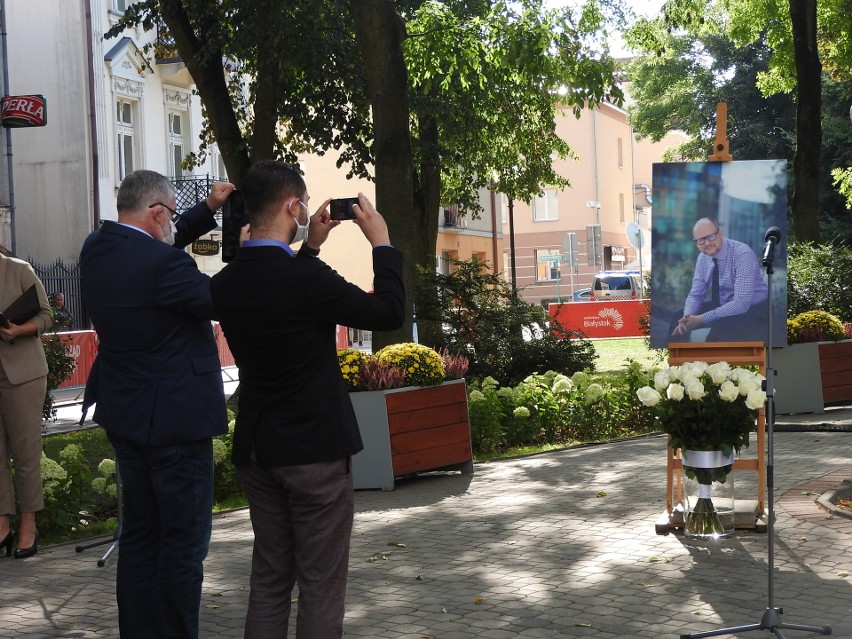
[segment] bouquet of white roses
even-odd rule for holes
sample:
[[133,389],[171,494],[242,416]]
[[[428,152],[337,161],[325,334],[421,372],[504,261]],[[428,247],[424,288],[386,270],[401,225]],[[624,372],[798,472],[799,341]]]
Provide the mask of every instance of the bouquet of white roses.
[[[674,449],[694,451],[719,451],[726,456],[748,446],[750,433],[755,430],[755,422],[760,408],[765,404],[766,394],[762,387],[764,377],[743,368],[732,368],[726,361],[709,365],[705,362],[690,362],[679,366],[672,366],[654,373],[653,384],[638,389],[637,395],[642,403],[654,413],[660,429],[670,435],[668,446]],[[702,497],[697,500],[695,509],[686,516],[699,518],[691,523],[700,530],[719,531],[721,526],[715,515],[715,510],[710,499]],[[684,462],[684,470],[687,476],[706,486],[715,482],[724,482],[731,469],[730,465],[717,468],[693,468]]]
[[766,394],[762,389],[763,376],[742,368],[732,368],[725,361],[710,365],[705,362],[690,362],[679,366],[672,366],[654,373],[653,384],[638,389],[637,394],[641,402],[654,412],[661,429],[670,435],[669,448],[694,450],[719,450],[728,455],[733,451],[738,453],[741,447],[748,446],[749,435],[755,428],[755,421],[759,410],[766,402]]

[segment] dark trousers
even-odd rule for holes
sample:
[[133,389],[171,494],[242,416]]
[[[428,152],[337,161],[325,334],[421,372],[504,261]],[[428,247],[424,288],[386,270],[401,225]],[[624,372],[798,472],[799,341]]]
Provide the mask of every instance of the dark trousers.
[[343,636],[344,605],[354,507],[354,497],[350,458],[338,461],[263,469],[254,465],[236,468],[248,498],[255,539],[253,551],[249,602],[244,639],[267,639],[287,636],[293,586],[298,583],[299,592],[296,625],[296,639],[334,639]]
[[121,639],[198,639],[199,613],[204,559],[207,555],[212,525],[213,460],[211,438],[174,446],[152,447],[138,444],[111,434],[109,438],[116,452],[123,493],[123,517],[117,566],[117,598]]
[[[709,342],[765,342],[767,337],[768,315],[768,307],[765,301],[750,307],[746,313],[720,319],[708,325],[710,329],[704,341]],[[689,335],[675,340],[672,336],[678,320],[684,315],[682,310],[678,317],[674,319],[669,328],[669,341],[689,341]],[[696,314],[700,315],[714,308],[711,303],[706,302]]]

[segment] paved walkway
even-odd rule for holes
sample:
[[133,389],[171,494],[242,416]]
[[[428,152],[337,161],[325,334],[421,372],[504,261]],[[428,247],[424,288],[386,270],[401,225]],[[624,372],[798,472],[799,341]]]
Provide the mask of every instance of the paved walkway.
[[[719,543],[692,541],[678,534],[656,535],[654,524],[664,508],[665,439],[651,437],[477,465],[473,476],[434,474],[398,482],[394,492],[357,492],[345,635],[366,638],[437,639],[586,637],[613,638],[656,638],[759,622],[768,602],[767,535],[746,531]],[[825,475],[852,477],[852,436],[846,432],[825,431],[776,433],[775,470],[777,513],[774,588],[776,605],[784,608],[785,622],[831,626],[835,637],[852,637],[852,520],[831,519],[806,501],[787,502]],[[22,561],[0,559],[0,637],[20,639],[117,637],[114,597],[115,558],[99,569],[97,562],[106,546],[79,553],[70,545],[43,548],[36,557]],[[252,534],[246,510],[216,516],[206,572],[201,614],[203,638],[240,638],[246,604]],[[737,495],[753,499],[753,473],[737,472]],[[787,638],[820,635],[785,630]],[[739,636],[770,636],[761,631]]]

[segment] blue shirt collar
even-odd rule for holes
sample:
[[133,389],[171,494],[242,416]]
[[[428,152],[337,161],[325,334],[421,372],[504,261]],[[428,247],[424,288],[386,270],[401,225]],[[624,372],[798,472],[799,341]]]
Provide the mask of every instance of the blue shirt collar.
[[272,239],[257,239],[255,240],[247,240],[242,243],[240,247],[248,247],[275,246],[284,249],[289,255],[293,256],[294,253],[290,246],[283,242]]

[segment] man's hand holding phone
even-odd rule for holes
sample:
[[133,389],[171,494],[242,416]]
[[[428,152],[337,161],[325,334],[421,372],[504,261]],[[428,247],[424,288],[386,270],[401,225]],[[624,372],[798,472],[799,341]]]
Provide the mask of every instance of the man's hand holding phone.
[[360,227],[366,238],[371,244],[374,247],[381,245],[390,245],[389,231],[386,222],[379,212],[377,211],[372,203],[363,193],[359,193],[358,199],[358,203],[352,207],[356,217],[354,223]]

